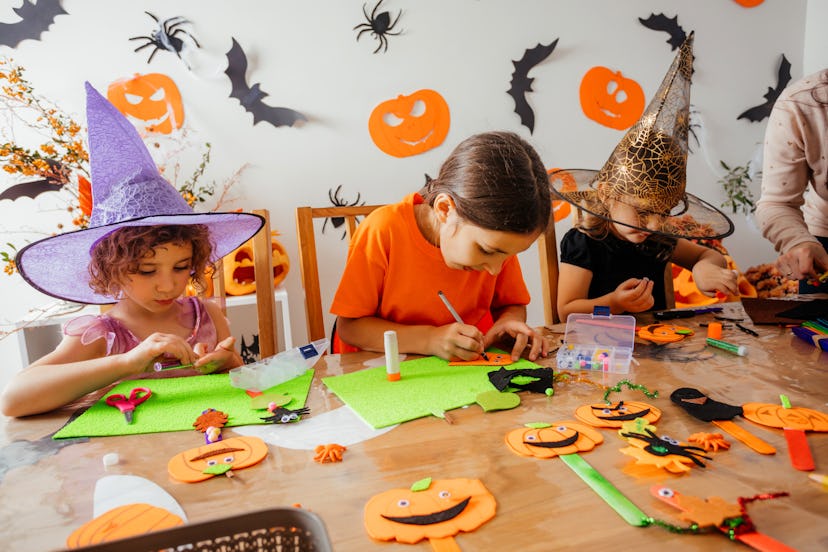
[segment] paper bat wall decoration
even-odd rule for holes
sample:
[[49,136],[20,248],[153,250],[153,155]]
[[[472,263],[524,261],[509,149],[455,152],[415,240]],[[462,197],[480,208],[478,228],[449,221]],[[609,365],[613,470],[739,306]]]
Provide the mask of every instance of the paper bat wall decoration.
[[38,0],[35,5],[31,0],[24,0],[22,6],[12,9],[22,20],[13,24],[0,23],[0,44],[14,48],[22,41],[26,39],[39,40],[41,34],[49,28],[57,16],[68,13],[61,7],[59,0]]
[[671,36],[666,42],[671,45],[671,50],[676,50],[685,40],[687,35],[683,29],[678,23],[677,16],[670,18],[666,17],[663,13],[656,15],[651,13],[647,19],[639,18],[640,23],[651,30],[667,32]]
[[68,170],[60,163],[47,158],[46,163],[51,167],[50,175],[40,175],[45,177],[38,180],[12,185],[0,194],[0,200],[15,200],[21,197],[28,197],[33,199],[43,193],[51,191],[58,191],[68,181],[69,177]]
[[292,126],[298,121],[304,121],[308,119],[302,114],[289,108],[279,107],[272,107],[263,103],[262,99],[269,94],[260,89],[259,82],[249,86],[246,80],[247,60],[245,53],[237,41],[233,37],[233,44],[230,50],[226,55],[229,64],[225,71],[231,82],[232,87],[230,97],[239,100],[243,107],[254,116],[254,125],[262,121],[268,122],[275,126]]
[[559,39],[555,39],[550,45],[539,44],[533,48],[525,50],[523,57],[518,61],[513,60],[514,70],[512,74],[511,85],[507,92],[513,99],[515,103],[515,112],[520,116],[521,122],[532,134],[534,127],[534,113],[526,98],[526,93],[533,91],[532,86],[534,79],[528,77],[528,72],[535,66],[544,60],[554,51]]
[[777,84],[775,88],[768,87],[768,91],[763,96],[767,101],[763,104],[752,107],[739,115],[736,119],[746,119],[752,122],[758,122],[768,117],[775,102],[779,96],[791,79],[791,65],[783,53],[777,75]]

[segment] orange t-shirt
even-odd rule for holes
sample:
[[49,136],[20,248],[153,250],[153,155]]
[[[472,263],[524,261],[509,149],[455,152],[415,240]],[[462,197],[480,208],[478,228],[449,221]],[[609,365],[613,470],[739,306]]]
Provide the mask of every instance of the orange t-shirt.
[[439,297],[437,292],[442,290],[465,323],[476,325],[484,333],[493,325],[492,311],[512,305],[527,305],[530,299],[517,257],[507,259],[498,275],[494,276],[484,271],[468,271],[449,268],[445,263],[439,248],[429,243],[419,231],[414,214],[414,205],[424,202],[422,197],[414,192],[399,203],[385,206],[373,211],[359,226],[352,239],[345,268],[331,307],[331,313],[348,318],[377,317],[402,324],[442,326],[455,321]]

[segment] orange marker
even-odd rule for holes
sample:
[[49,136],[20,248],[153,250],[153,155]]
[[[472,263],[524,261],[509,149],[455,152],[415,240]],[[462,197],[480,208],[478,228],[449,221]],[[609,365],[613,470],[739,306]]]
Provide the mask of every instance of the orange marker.
[[397,336],[395,330],[384,331],[384,344],[386,365],[387,377],[388,381],[397,381],[401,379]]

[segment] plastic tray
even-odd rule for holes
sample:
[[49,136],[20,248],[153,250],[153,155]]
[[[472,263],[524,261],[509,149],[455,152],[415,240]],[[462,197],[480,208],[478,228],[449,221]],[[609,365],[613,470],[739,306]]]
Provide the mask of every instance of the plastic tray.
[[631,362],[635,338],[636,319],[630,315],[602,315],[573,313],[568,316],[564,341],[557,353],[557,368],[567,370],[586,370],[619,373],[627,373]]

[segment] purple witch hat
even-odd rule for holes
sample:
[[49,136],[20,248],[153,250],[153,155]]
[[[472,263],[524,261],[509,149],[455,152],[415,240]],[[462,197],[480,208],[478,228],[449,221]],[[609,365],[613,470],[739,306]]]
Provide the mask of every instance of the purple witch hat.
[[15,260],[22,277],[39,291],[58,298],[81,303],[102,304],[115,302],[115,298],[97,294],[88,285],[90,252],[101,238],[122,227],[203,224],[209,228],[213,249],[211,261],[215,261],[231,252],[253,236],[263,226],[263,219],[257,215],[245,213],[195,213],[174,187],[161,176],[146,147],[134,127],[116,108],[87,82],[87,120],[89,141],[93,206],[88,228],[51,237],[30,244],[19,251]]

